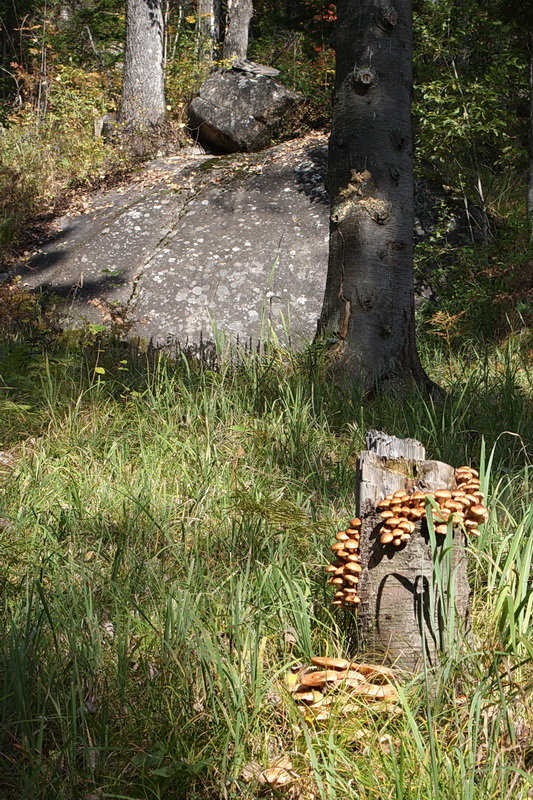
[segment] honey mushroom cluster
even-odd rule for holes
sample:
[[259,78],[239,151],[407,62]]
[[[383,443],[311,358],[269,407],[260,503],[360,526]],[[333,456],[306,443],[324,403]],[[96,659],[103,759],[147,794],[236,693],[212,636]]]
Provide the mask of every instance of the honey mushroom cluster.
[[361,523],[360,518],[353,518],[346,529],[337,533],[335,542],[331,548],[336,557],[336,561],[328,566],[326,570],[330,575],[328,583],[336,587],[336,591],[332,603],[336,605],[355,605],[361,602],[357,590],[362,570],[359,544]]
[[338,709],[344,712],[354,711],[359,707],[349,701],[358,699],[374,702],[383,701],[390,704],[395,702],[398,697],[397,690],[391,682],[394,676],[393,670],[378,665],[360,664],[340,658],[320,657],[311,658],[311,662],[317,669],[296,667],[296,673],[292,672],[285,676],[285,686],[292,695],[300,711],[307,716],[312,716],[316,720],[326,720],[330,715],[332,705],[338,704]]
[[378,503],[377,508],[383,521],[380,531],[380,543],[398,546],[409,540],[415,529],[416,523],[426,515],[426,498],[431,496],[438,506],[432,512],[436,533],[446,534],[448,521],[452,516],[468,533],[476,535],[477,526],[488,519],[488,511],[483,504],[483,494],[480,490],[479,473],[474,469],[465,465],[455,471],[456,488],[451,491],[444,489],[433,492],[414,491],[411,495],[401,490],[389,495]]

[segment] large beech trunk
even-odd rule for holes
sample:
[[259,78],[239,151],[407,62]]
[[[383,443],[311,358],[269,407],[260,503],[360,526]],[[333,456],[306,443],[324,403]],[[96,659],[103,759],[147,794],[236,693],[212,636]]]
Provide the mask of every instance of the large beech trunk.
[[223,59],[246,59],[248,47],[249,26],[253,13],[253,4],[252,0],[228,0],[227,9],[227,21],[223,51]]
[[[367,450],[360,453],[358,463],[358,514],[362,520],[360,548],[363,569],[359,591],[361,598],[359,622],[363,648],[367,651],[382,654],[398,666],[411,670],[434,666],[438,661],[439,653],[467,631],[469,599],[465,535],[456,528],[451,543],[439,535],[435,548],[431,544],[426,522],[418,523],[416,531],[404,546],[380,545],[378,530],[382,520],[375,508],[377,503],[389,494],[398,491],[452,489],[454,485],[454,468],[442,462],[425,460],[425,449],[418,441],[401,439],[372,431],[367,437]],[[437,578],[437,569],[441,574],[440,586]]]
[[165,115],[164,79],[163,64],[163,20],[161,0],[127,0],[126,17],[126,45],[120,121],[129,129],[141,131],[156,127],[163,122]]
[[337,4],[338,19],[336,37],[337,56],[333,118],[329,149],[328,186],[331,198],[330,251],[326,291],[318,330],[334,338],[333,364],[340,380],[370,390],[378,384],[403,382],[413,378],[421,383],[427,381],[416,352],[414,326],[414,295],[412,269],[413,241],[413,201],[412,140],[410,115],[412,70],[412,13],[410,0],[341,0]]

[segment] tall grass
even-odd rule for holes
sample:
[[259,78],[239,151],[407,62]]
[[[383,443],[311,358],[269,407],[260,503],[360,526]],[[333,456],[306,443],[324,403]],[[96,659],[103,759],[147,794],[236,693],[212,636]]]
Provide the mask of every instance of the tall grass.
[[[460,377],[445,353],[432,352],[433,374],[450,389],[444,405],[431,404],[415,394],[402,401],[384,396],[367,405],[355,394],[339,393],[324,377],[320,354],[313,349],[294,355],[277,348],[211,369],[181,357],[172,363],[89,335],[72,343],[46,344],[16,336],[3,343],[0,358],[1,449],[0,568],[2,610],[0,617],[0,798],[16,798],[220,798],[253,800],[265,789],[242,775],[251,761],[266,767],[284,754],[290,758],[296,778],[287,797],[374,800],[526,798],[531,785],[531,579],[533,528],[530,461],[526,445],[531,442],[531,377],[517,352],[470,360]],[[431,456],[456,464],[481,462],[492,515],[479,538],[469,544],[472,593],[472,635],[460,642],[451,629],[440,668],[404,681],[398,708],[390,712],[361,705],[359,711],[316,725],[300,718],[282,684],[286,671],[316,654],[355,654],[354,620],[331,609],[322,571],[333,532],[353,514],[354,461],[369,426],[421,439]]]

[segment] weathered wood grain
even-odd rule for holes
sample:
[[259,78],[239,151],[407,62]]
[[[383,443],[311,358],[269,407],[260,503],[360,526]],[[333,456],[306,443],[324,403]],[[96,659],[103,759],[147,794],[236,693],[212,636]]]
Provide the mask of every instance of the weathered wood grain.
[[[385,653],[388,659],[406,669],[415,670],[434,665],[438,659],[445,620],[444,612],[450,597],[439,597],[434,578],[433,554],[425,519],[419,524],[410,540],[400,547],[380,544],[379,538],[380,518],[375,505],[387,495],[401,489],[410,492],[416,490],[431,491],[454,488],[454,467],[441,462],[425,460],[425,447],[413,440],[403,440],[373,431],[367,437],[368,449],[359,455],[357,478],[358,515],[363,522],[360,546],[363,569],[360,586],[361,601],[359,623],[363,646],[368,650]],[[468,611],[469,587],[466,569],[467,563],[464,533],[455,529],[450,560],[457,618],[464,628]],[[437,536],[438,548],[444,545],[444,536]]]

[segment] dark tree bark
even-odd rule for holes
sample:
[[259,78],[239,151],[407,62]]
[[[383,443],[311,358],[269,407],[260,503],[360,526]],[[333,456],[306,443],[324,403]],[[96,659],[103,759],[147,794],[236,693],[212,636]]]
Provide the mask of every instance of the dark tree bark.
[[220,0],[198,0],[199,29],[201,37],[200,50],[199,56],[212,59],[217,42],[218,43],[220,35]]
[[228,0],[227,9],[227,21],[223,51],[223,60],[236,59],[246,59],[248,46],[249,27],[253,12],[253,4],[252,0]]
[[410,0],[341,0],[337,3],[336,70],[333,119],[329,150],[328,184],[331,199],[330,250],[327,282],[319,331],[335,337],[332,365],[340,381],[371,391],[376,385],[402,383],[412,380],[430,385],[418,359],[415,343],[412,263],[413,249],[413,199],[412,140],[410,115],[412,74],[412,13]]
[[126,39],[124,71],[121,106],[119,119],[124,126],[133,131],[146,132],[161,125],[165,117],[164,73],[163,68],[163,20],[161,0],[127,0],[126,15]]

